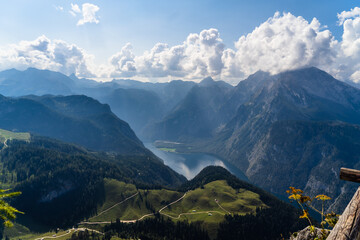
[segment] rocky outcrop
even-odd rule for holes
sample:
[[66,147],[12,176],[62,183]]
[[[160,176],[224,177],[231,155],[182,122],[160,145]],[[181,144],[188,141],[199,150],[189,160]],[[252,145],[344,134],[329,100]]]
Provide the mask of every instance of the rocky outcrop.
[[330,234],[330,230],[325,229],[325,230],[320,229],[315,227],[315,229],[313,233],[310,231],[309,227],[306,227],[306,228],[302,230],[299,232],[293,234],[290,238],[290,240],[312,240],[316,238],[323,239],[320,237],[324,236],[328,236]]

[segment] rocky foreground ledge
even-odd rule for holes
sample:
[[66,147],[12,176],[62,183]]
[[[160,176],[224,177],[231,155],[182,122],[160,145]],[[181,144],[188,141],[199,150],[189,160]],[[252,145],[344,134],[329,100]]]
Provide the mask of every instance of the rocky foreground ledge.
[[[306,227],[306,228],[294,234],[290,237],[290,240],[312,240],[316,238],[323,239],[321,238],[323,235],[323,230],[319,228],[315,228],[315,229],[314,233],[311,233],[309,227]],[[330,234],[330,230],[325,229],[325,234],[326,236]]]

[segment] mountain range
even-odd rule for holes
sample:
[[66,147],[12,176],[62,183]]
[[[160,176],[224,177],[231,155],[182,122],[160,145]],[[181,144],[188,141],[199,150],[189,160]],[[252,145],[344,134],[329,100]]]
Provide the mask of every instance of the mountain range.
[[28,68],[27,70],[21,71],[14,69],[7,70],[0,72],[0,94],[9,97],[16,97],[30,95],[35,95],[39,96],[46,95],[61,95],[65,96],[72,95],[85,95],[96,99],[103,103],[109,104],[113,112],[121,119],[130,123],[131,127],[138,135],[142,135],[144,128],[149,124],[160,120],[164,115],[181,101],[192,87],[196,85],[194,82],[177,80],[166,83],[146,83],[138,81],[122,79],[115,79],[110,82],[104,82],[102,83],[87,79],[80,79],[73,75],[67,76],[57,72],[32,68]]
[[[241,82],[235,87],[225,92],[217,91],[221,98],[209,89],[203,88],[202,94],[211,97],[205,101],[193,97],[190,92],[181,103],[160,122],[154,127],[155,131],[150,132],[152,139],[168,140],[181,143],[187,146],[177,149],[182,151],[207,152],[218,156],[229,161],[243,171],[250,180],[258,185],[276,194],[285,195],[285,190],[290,186],[294,186],[304,189],[312,194],[324,193],[334,198],[333,204],[328,206],[331,210],[342,212],[353,192],[356,185],[339,181],[339,167],[359,168],[357,159],[360,155],[358,128],[360,121],[360,93],[359,89],[337,80],[325,72],[315,68],[306,68],[273,75],[262,72],[258,72]],[[212,126],[207,128],[207,135],[198,134],[190,137],[184,137],[184,132],[176,129],[187,129],[193,133],[201,132],[204,127],[208,126],[206,120],[198,121],[203,124],[192,124],[194,120],[185,121],[183,116],[197,116],[194,112],[194,106],[204,106],[203,109],[210,107],[217,110],[211,112]],[[179,124],[175,127],[168,127],[169,120]],[[158,126],[165,128],[166,135],[158,130]]]
[[210,78],[206,78],[190,90],[182,101],[165,116],[161,121],[151,125],[150,124],[146,130],[147,136],[150,139],[164,139],[174,141],[181,141],[192,140],[200,138],[206,138],[211,136],[221,123],[222,118],[220,112],[220,107],[224,104],[227,99],[227,94],[234,88],[230,85],[221,81],[216,82]]
[[40,135],[56,138],[60,140],[78,144],[90,149],[98,151],[112,151],[123,154],[128,154],[133,155],[148,152],[127,123],[121,120],[115,115],[111,111],[109,106],[100,103],[96,100],[85,96],[73,95],[65,97],[43,96],[42,97],[32,96],[21,97],[15,98],[0,96],[0,128],[13,131],[29,132]]
[[[340,81],[320,69],[311,67],[273,75],[260,71],[250,76],[235,86],[208,78],[199,83],[176,80],[168,83],[145,83],[129,80],[114,80],[105,84],[42,70],[30,69],[23,71],[11,70],[0,72],[0,93],[9,97],[2,97],[4,109],[14,109],[6,106],[9,102],[15,106],[25,104],[22,116],[47,119],[55,114],[57,119],[70,122],[75,121],[78,125],[87,124],[97,131],[82,132],[88,134],[98,132],[97,138],[115,133],[121,135],[118,146],[131,142],[131,147],[123,148],[141,152],[145,151],[140,141],[121,119],[128,121],[135,132],[143,140],[175,142],[176,151],[210,153],[230,162],[244,172],[250,181],[276,194],[284,196],[287,188],[292,185],[306,190],[312,194],[327,194],[335,200],[326,207],[330,210],[340,212],[344,209],[356,186],[350,183],[338,181],[339,167],[359,168],[359,157],[360,91],[355,85]],[[104,143],[89,142],[92,137],[75,140],[74,131],[67,133],[62,130],[49,134],[44,130],[38,129],[30,125],[25,128],[15,122],[26,122],[23,118],[10,123],[3,114],[4,123],[1,127],[10,130],[28,131],[82,145],[90,149],[126,153],[110,145],[116,137],[107,143],[103,138]],[[29,94],[84,94],[99,100],[101,102],[82,96],[34,96]],[[72,110],[67,109],[64,105],[73,98],[80,98],[82,103]],[[86,109],[86,101],[95,101],[100,106],[94,113]],[[37,82],[46,81],[53,82],[51,91],[44,85],[33,87]],[[32,109],[46,114],[32,116],[26,109]],[[112,129],[106,129],[110,122]],[[65,124],[74,127],[75,123]],[[111,108],[117,116],[110,113]],[[22,90],[16,90],[20,85]],[[23,97],[19,95],[30,95]]]

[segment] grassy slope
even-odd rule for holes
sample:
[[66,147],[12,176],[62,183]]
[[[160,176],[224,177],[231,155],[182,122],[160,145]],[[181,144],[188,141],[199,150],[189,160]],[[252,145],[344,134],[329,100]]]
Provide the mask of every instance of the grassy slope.
[[[224,220],[224,216],[227,210],[232,213],[243,214],[254,212],[257,207],[267,207],[260,199],[259,195],[253,192],[242,189],[234,189],[228,185],[225,180],[217,180],[204,185],[204,187],[195,189],[187,192],[186,196],[180,201],[165,209],[161,212],[170,216],[175,217],[174,221],[179,221],[186,220],[190,222],[200,221],[211,235],[215,236],[217,229],[219,223]],[[135,185],[122,182],[112,179],[105,179],[105,192],[106,196],[105,201],[98,209],[98,213],[102,214],[93,217],[87,220],[93,222],[115,221],[117,217],[123,220],[130,220],[137,219],[146,214],[152,213],[152,209],[157,211],[172,202],[182,197],[185,193],[165,189],[157,190],[148,190],[136,189]],[[21,236],[22,239],[32,239],[44,236],[51,236],[55,233],[50,232],[39,235],[26,232],[26,235]],[[10,229],[4,233],[12,237],[21,235]],[[140,193],[130,199],[112,208],[116,204],[133,195],[138,192]],[[226,211],[220,208],[214,199],[217,199],[219,203]],[[90,225],[83,225],[82,227],[94,228],[96,226]],[[179,218],[176,219],[181,213],[186,213]],[[112,209],[102,213],[100,213],[110,208]],[[213,215],[208,215],[209,211]]]
[[[242,215],[255,212],[257,207],[267,207],[260,199],[260,196],[253,192],[243,189],[234,189],[228,185],[225,180],[218,180],[204,185],[204,188],[198,188],[189,192],[183,200],[162,211],[162,212],[174,217],[178,217],[182,213],[192,213],[185,215],[186,214],[180,216],[179,220],[187,220],[190,222],[200,221],[208,231],[210,236],[215,236],[217,230],[218,224],[224,220],[224,215],[228,212]],[[222,210],[215,201],[215,198],[223,208]],[[211,212],[211,217],[207,212]]]
[[30,141],[30,133],[20,132],[13,132],[1,129],[0,130],[0,140],[1,142],[5,142],[7,139],[11,140],[15,139],[17,140]]
[[[70,239],[73,233],[77,231],[74,229],[70,229],[68,230],[59,230],[57,233],[54,231],[38,234],[32,233],[27,233],[29,234],[19,236],[18,234],[16,235],[12,235],[7,232],[4,233],[4,237],[6,235],[12,240],[19,240],[17,239],[25,240],[44,239],[44,240],[48,239],[65,240]],[[100,234],[95,234],[96,236],[100,236]],[[55,235],[55,239],[54,237]]]
[[[171,216],[174,221],[179,221],[186,220],[190,222],[200,221],[211,235],[215,235],[219,223],[224,220],[224,215],[228,212],[242,214],[253,213],[257,207],[267,207],[260,199],[259,195],[253,192],[243,189],[234,189],[228,185],[225,180],[219,180],[207,184],[200,188],[187,192],[186,196],[180,201],[163,210],[161,213]],[[123,220],[133,220],[142,217],[143,215],[153,213],[146,201],[151,204],[152,208],[157,211],[168,204],[180,198],[184,193],[165,189],[159,190],[137,190],[135,186],[114,180],[107,179],[105,182],[106,199],[103,205],[99,207],[98,214],[120,202],[138,191],[138,195],[97,216],[88,219],[92,222],[115,221],[117,217]],[[217,199],[219,204],[225,209],[220,208],[214,199]]]
[[158,190],[137,190],[135,186],[136,185],[128,184],[111,179],[105,179],[105,193],[106,195],[104,204],[98,208],[98,214],[120,202],[126,198],[133,195],[138,191],[139,194],[123,203],[118,205],[110,210],[98,216],[93,217],[89,220],[93,222],[110,221],[115,221],[118,217],[122,220],[130,220],[137,219],[141,217],[146,214],[152,213],[151,209],[147,206],[146,201],[151,204],[154,209],[157,210],[166,205],[168,203],[165,201],[173,201],[181,197],[182,193],[174,191],[164,189]]
[[175,148],[160,148],[158,149],[166,152],[174,152],[175,154],[176,150]]
[[[30,133],[24,132],[13,132],[1,129],[0,130],[0,141],[1,145],[0,149],[6,146],[5,143],[7,143],[7,140],[17,140],[29,142],[31,137]],[[13,187],[13,185],[9,183],[5,183],[4,179],[5,180],[8,180],[12,178],[12,175],[16,172],[3,171],[3,167],[1,162],[0,164],[0,170],[3,176],[2,177],[0,180],[0,188],[9,188]]]
[[[173,216],[177,216],[181,213],[192,212],[194,210],[198,212],[203,211],[217,211],[221,212],[225,214],[226,212],[218,206],[214,199],[217,199],[220,205],[226,210],[232,213],[244,214],[254,212],[257,207],[267,207],[260,199],[258,194],[242,189],[236,190],[231,187],[227,184],[225,180],[218,180],[204,185],[204,189],[198,188],[194,190],[189,192],[183,200],[171,206],[171,209],[167,209],[162,212]],[[197,215],[191,215],[186,218],[191,219]],[[204,220],[209,218],[205,217]]]
[[[215,201],[216,198],[220,205],[226,210],[232,213],[243,214],[254,212],[257,207],[267,207],[260,199],[259,195],[250,191],[242,189],[237,190],[230,187],[223,179],[206,184],[203,189],[201,187],[188,192],[184,199],[163,210],[162,213],[175,217],[183,213],[193,213],[190,215],[181,215],[180,220],[187,219],[190,221],[201,221],[218,222],[222,221],[226,211],[220,208]],[[114,180],[107,179],[105,182],[106,199],[103,205],[99,207],[98,214],[111,207],[139,191],[138,195],[97,216],[88,219],[93,222],[110,221],[115,221],[117,217],[123,220],[128,220],[137,219],[144,215],[152,212],[146,201],[157,211],[166,205],[180,198],[183,193],[165,189],[157,190],[137,190],[135,186],[131,184],[127,184]],[[211,217],[206,213],[210,211],[214,211],[213,215],[217,217]],[[203,214],[199,214],[199,212],[207,212]]]

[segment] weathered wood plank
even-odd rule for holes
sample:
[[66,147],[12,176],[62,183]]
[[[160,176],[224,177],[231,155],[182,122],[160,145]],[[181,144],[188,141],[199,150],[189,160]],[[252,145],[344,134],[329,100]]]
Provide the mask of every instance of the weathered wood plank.
[[333,229],[327,239],[328,240],[360,240],[360,186],[354,195],[352,199],[340,217],[338,222]]
[[360,183],[360,171],[358,170],[345,168],[341,168],[340,173],[340,179],[344,180],[349,181]]

